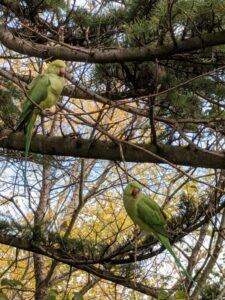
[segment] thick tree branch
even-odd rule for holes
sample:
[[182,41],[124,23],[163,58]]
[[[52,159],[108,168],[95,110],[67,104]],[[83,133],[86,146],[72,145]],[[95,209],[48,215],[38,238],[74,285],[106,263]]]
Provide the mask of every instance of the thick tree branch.
[[[35,153],[60,156],[66,156],[79,157],[93,159],[99,159],[117,161],[122,161],[121,152],[119,145],[112,142],[100,141],[91,141],[80,138],[66,137],[58,137],[60,136],[51,137],[40,135],[35,135],[32,139],[30,151]],[[192,149],[188,147],[165,145],[166,144],[156,145],[138,144],[138,147],[149,151],[176,165],[183,165],[196,167],[211,168],[225,169],[225,156],[223,152],[219,152],[209,151],[205,152],[200,150]],[[24,151],[25,145],[25,135],[20,132],[14,132],[10,130],[2,130],[0,133],[0,147],[15,150]],[[155,156],[134,147],[130,144],[122,144],[124,157],[127,162],[140,162],[163,163],[162,160],[155,158]]]
[[[42,229],[40,225],[42,223],[45,216],[46,211],[48,207],[48,202],[50,197],[50,193],[52,185],[49,178],[50,178],[50,168],[49,166],[45,166],[43,167],[42,176],[42,186],[40,194],[40,200],[36,210],[34,213],[34,224],[36,227],[36,235],[40,235]],[[34,253],[33,257],[34,263],[34,270],[36,286],[35,293],[35,298],[36,300],[40,299],[45,300],[47,299],[47,291],[49,280],[52,278],[50,277],[48,281],[46,281],[45,272],[45,267],[46,269],[44,257],[41,255]]]
[[58,261],[75,267],[79,269],[87,272],[96,276],[124,286],[152,296],[155,298],[159,290],[147,286],[139,283],[137,284],[129,279],[114,275],[112,272],[97,268],[97,267],[84,264],[80,265],[75,261],[71,258],[64,258],[62,254],[57,254],[57,250],[52,249],[50,252],[44,246],[40,246],[33,242],[26,239],[16,238],[18,237],[2,234],[0,234],[0,242],[23,250],[30,251],[50,257]]
[[177,42],[177,46],[172,43],[167,45],[159,46],[151,45],[151,46],[128,48],[119,48],[89,49],[64,45],[59,47],[41,45],[15,36],[5,27],[0,25],[0,40],[4,45],[6,47],[17,52],[31,56],[39,57],[44,59],[51,58],[56,58],[68,61],[74,61],[94,63],[111,63],[133,61],[151,61],[157,59],[164,59],[174,55],[198,50],[213,46],[220,45],[225,43],[225,31],[201,35],[201,37],[197,36],[181,41]]
[[[27,238],[19,237],[13,234],[5,233],[3,230],[0,236],[0,243],[35,253],[44,255],[58,261],[74,267],[87,272],[96,276],[124,286],[144,293],[151,296],[155,297],[157,294],[157,289],[151,288],[139,283],[135,284],[134,282],[122,277],[114,275],[112,272],[97,268],[93,264],[99,261],[93,262],[88,262],[88,260],[84,259],[79,260],[77,255],[74,257],[69,254],[67,255],[65,251],[60,248],[57,248],[46,246],[42,243],[41,246],[39,243]],[[203,225],[209,222],[209,218],[207,215],[203,220],[193,226],[190,226],[186,231],[179,236],[179,240],[180,239],[187,234],[199,228]],[[160,253],[166,249],[162,246],[161,248],[153,252],[151,256],[146,257],[142,256],[142,260],[152,257]],[[221,211],[225,205],[225,201],[212,213],[211,217],[212,217]],[[118,264],[119,262],[116,263],[115,260],[112,260],[113,264]],[[122,262],[120,260],[120,265]],[[124,260],[127,261],[127,259]]]

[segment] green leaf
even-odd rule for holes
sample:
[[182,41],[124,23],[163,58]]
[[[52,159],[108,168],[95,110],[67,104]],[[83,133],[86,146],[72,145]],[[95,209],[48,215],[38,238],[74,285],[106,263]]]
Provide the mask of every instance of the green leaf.
[[187,292],[181,291],[176,291],[175,296],[176,299],[179,300],[187,300],[188,298],[187,294],[185,293]]
[[165,291],[160,291],[158,295],[158,298],[156,299],[161,300],[166,300],[169,296],[169,294]]
[[1,285],[4,286],[23,286],[23,283],[21,281],[17,280],[13,280],[5,278],[4,277],[1,281]]
[[72,299],[77,300],[84,300],[83,295],[79,292],[74,292],[74,298]]

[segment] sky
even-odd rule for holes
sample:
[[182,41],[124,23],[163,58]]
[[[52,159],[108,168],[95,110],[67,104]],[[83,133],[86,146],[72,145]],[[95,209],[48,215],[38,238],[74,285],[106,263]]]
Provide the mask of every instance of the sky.
[[79,5],[80,6],[86,3],[88,1],[86,0],[76,0],[76,5]]

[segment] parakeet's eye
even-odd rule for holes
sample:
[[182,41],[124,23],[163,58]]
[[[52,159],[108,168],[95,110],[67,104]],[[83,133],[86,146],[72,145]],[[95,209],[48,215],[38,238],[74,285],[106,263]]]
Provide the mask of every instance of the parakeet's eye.
[[65,75],[65,68],[60,68],[60,73],[59,71],[60,76],[64,77]]
[[132,191],[132,196],[136,196],[140,191],[140,189],[138,188],[133,188]]

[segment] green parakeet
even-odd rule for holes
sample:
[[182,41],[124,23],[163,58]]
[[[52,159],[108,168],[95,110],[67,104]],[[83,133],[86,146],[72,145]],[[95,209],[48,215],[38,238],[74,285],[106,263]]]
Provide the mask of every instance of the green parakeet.
[[64,77],[66,69],[66,65],[63,61],[59,60],[55,60],[49,64],[47,70],[43,73],[34,78],[28,87],[28,98],[24,104],[23,109],[16,127],[16,130],[19,130],[25,127],[26,135],[25,157],[27,160],[32,135],[33,127],[40,109],[48,109],[55,105],[64,87],[65,83]]
[[163,213],[157,203],[152,200],[150,196],[141,193],[141,186],[137,182],[133,182],[128,185],[125,189],[123,195],[123,199],[125,208],[128,214],[135,224],[139,225],[139,226],[145,233],[149,234],[153,234],[163,245],[169,252],[173,257],[176,263],[182,270],[190,282],[193,282],[191,275],[187,272],[174,252],[170,244],[167,232],[165,228],[167,222]]

